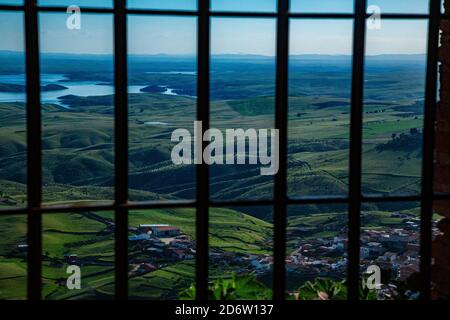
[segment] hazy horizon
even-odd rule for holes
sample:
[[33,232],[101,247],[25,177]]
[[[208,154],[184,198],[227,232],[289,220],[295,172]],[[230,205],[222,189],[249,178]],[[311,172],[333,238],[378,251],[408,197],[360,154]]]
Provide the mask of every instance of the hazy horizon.
[[[115,55],[112,53],[79,53],[57,52],[40,52],[40,55],[70,56],[96,56],[98,57],[103,56],[112,57]],[[129,52],[128,56],[131,57],[188,57],[196,58],[196,54],[169,54],[165,53],[145,54],[130,54]],[[217,53],[215,54],[210,54],[210,56],[233,56],[271,58],[275,58],[275,55],[250,54],[244,53]],[[303,54],[289,54],[289,56],[308,57],[347,57],[351,58],[353,54],[320,54],[307,53]],[[381,54],[364,55],[367,57],[399,56],[407,56],[411,57],[418,56],[426,56],[426,53],[383,53]],[[15,54],[21,54],[25,53],[25,50],[0,50],[0,54],[4,54],[8,53]]]

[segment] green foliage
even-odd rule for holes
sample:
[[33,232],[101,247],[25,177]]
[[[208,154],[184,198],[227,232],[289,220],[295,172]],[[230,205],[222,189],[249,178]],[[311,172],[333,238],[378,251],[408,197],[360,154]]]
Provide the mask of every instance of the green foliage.
[[[236,276],[233,272],[231,279],[224,279],[221,277],[214,281],[208,288],[208,296],[209,300],[236,300]],[[194,300],[196,295],[196,288],[194,284],[185,291],[180,295],[180,300]]]
[[365,284],[364,286],[364,281],[360,283],[359,290],[359,300],[377,300],[377,294],[376,290],[373,290],[369,289]]
[[228,102],[232,109],[237,112],[244,116],[273,115],[274,113],[274,107],[275,103],[273,97],[256,97],[258,98],[239,100],[232,100]]
[[222,278],[217,279],[213,284],[212,287],[209,287],[209,299],[212,300],[236,300],[236,276],[233,272],[232,279],[227,280]]
[[[208,288],[208,296],[209,300],[233,300],[250,299],[254,300],[269,299],[271,298],[271,291],[260,282],[256,278],[253,274],[238,276],[233,272],[230,278],[219,277],[210,284]],[[194,283],[189,288],[180,294],[180,300],[194,300],[196,295],[196,288]]]
[[[331,279],[319,278],[312,281],[307,282],[297,290],[298,293],[291,297],[291,299],[302,300],[347,300],[347,283],[345,280],[341,281],[335,281]],[[370,290],[363,283],[365,282],[360,282],[359,291],[359,300],[377,300],[377,294],[376,290]]]
[[195,300],[196,298],[196,288],[195,284],[192,284],[189,288],[182,292],[179,297],[180,300]]
[[345,287],[344,282],[336,282],[330,279],[323,279],[319,278],[313,282],[309,281],[299,288],[299,300],[342,300],[346,298]]
[[386,143],[377,145],[376,150],[380,152],[387,150],[404,151],[409,151],[420,150],[422,145],[422,138],[423,140],[422,134],[419,129],[415,128],[411,128],[408,133],[400,133],[398,136],[395,132],[391,136],[391,140]]

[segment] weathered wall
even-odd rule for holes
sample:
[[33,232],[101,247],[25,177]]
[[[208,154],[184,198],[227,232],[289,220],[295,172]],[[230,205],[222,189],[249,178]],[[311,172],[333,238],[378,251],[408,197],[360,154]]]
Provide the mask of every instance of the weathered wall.
[[[441,24],[442,35],[441,36],[441,46],[439,50],[440,70],[440,84],[439,101],[437,115],[436,148],[435,183],[435,192],[450,192],[450,20],[444,20]],[[439,222],[438,227],[442,234],[436,237],[433,244],[433,256],[434,260],[433,273],[433,280],[435,287],[433,294],[434,298],[439,299],[449,299],[450,293],[450,202],[442,202],[435,205],[436,211],[446,218]],[[450,12],[450,0],[446,0],[446,12]]]

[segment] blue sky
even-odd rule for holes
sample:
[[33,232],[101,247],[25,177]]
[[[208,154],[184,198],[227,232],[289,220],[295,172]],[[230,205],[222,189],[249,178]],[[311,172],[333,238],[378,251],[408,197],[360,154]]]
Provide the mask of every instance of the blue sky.
[[[68,30],[65,23],[68,15],[61,13],[40,13],[41,51],[47,52],[108,54],[113,52],[112,15],[82,14],[81,30]],[[196,54],[196,19],[191,17],[129,16],[129,54]],[[235,53],[269,55],[275,55],[275,20],[269,19],[213,18],[211,24],[211,50],[213,54],[230,54]],[[290,50],[291,54],[350,54],[352,41],[352,20],[305,20],[291,19]],[[412,54],[425,52],[427,24],[423,21],[401,21],[383,20],[381,30],[368,30],[366,51],[369,55],[392,53]],[[23,49],[23,36],[22,15],[18,13],[10,13],[0,12],[0,27],[3,33],[0,50],[12,50],[17,51]],[[353,8],[353,0],[291,0],[291,10],[298,12],[351,12]],[[276,10],[276,0],[212,0],[212,10],[242,10],[271,11]],[[398,12],[421,13],[427,12],[428,0],[369,0],[369,4],[377,4],[383,12]],[[128,5],[132,7],[141,7],[159,9],[175,9],[196,10],[196,0],[129,0]],[[62,5],[77,4],[81,6],[111,6],[112,0],[39,0],[41,5]],[[0,3],[17,4],[22,0],[0,0]]]
[[[291,0],[291,10],[296,11],[315,12],[313,11],[328,12],[351,12],[353,9],[353,0]],[[277,0],[211,0],[211,6],[213,10],[240,10],[275,11]],[[428,11],[428,0],[368,0],[368,5],[378,5],[385,12],[396,12],[423,13]],[[169,9],[195,10],[197,5],[197,0],[128,0],[128,6],[136,8]],[[79,5],[80,7],[89,6],[111,7],[114,0],[38,0],[40,5],[52,5],[67,6],[73,4]],[[24,0],[0,0],[1,4],[21,4]]]

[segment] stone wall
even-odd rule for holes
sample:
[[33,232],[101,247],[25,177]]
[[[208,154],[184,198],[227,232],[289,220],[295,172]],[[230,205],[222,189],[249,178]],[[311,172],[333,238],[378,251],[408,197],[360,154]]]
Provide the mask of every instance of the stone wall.
[[[444,20],[441,24],[441,46],[439,50],[440,72],[440,84],[439,101],[437,113],[436,142],[435,186],[435,191],[450,193],[450,20]],[[440,202],[435,204],[435,211],[445,218],[437,224],[441,234],[434,239],[433,246],[433,278],[434,286],[433,297],[436,299],[449,299],[450,293],[450,202]],[[450,12],[450,0],[446,0],[445,6],[446,12]]]

